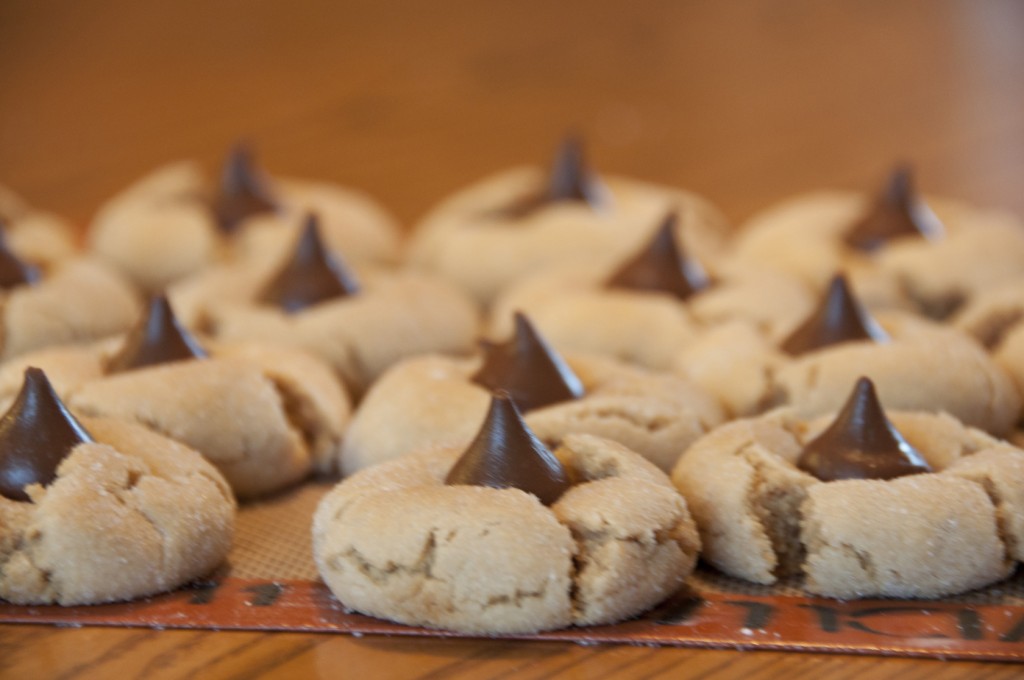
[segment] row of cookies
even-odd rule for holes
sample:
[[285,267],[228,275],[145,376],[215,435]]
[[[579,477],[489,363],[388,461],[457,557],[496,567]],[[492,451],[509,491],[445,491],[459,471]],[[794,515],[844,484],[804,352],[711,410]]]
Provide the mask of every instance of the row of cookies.
[[[318,228],[306,221],[306,227],[292,260],[282,266],[278,262],[276,275],[267,261],[255,256],[252,264],[239,267],[237,258],[215,272],[200,272],[198,276],[218,281],[217,295],[210,295],[206,284],[186,283],[178,294],[183,301],[179,306],[192,310],[187,315],[197,327],[225,339],[272,339],[302,346],[316,350],[361,394],[392,362],[401,358],[402,351],[394,349],[397,344],[403,351],[414,341],[434,334],[424,332],[424,328],[444,334],[450,326],[430,324],[438,317],[448,318],[447,308],[438,314],[436,297],[416,296],[407,292],[393,296],[374,310],[347,320],[348,327],[373,328],[362,348],[344,336],[346,324],[329,318],[319,304],[326,297],[352,293],[352,276],[339,275],[337,264],[325,267],[334,275],[327,278],[326,295],[322,277],[300,275],[319,268],[326,262]],[[474,245],[455,261],[455,266],[474,268],[486,274],[494,273],[500,280],[500,284],[486,283],[478,290],[473,283],[477,274],[469,273],[464,278],[473,296],[501,308],[495,302],[502,286],[521,272],[509,274],[498,265],[503,261],[519,262],[517,247],[521,248],[528,268],[540,266],[529,258],[555,258],[561,237],[553,239],[547,225],[549,216],[557,224],[565,223],[564,254],[571,252],[574,258],[583,257],[611,261],[611,253],[627,252],[627,240],[633,248],[641,239],[640,233],[650,233],[660,220],[655,214],[664,211],[664,196],[652,197],[658,192],[647,192],[628,183],[611,194],[612,205],[633,206],[627,213],[648,211],[649,223],[631,230],[625,237],[622,230],[608,229],[609,225],[625,224],[626,220],[594,219],[609,210],[607,189],[595,190],[594,182],[582,172],[577,150],[571,146],[556,165],[547,188],[539,193],[525,181],[515,193],[522,194],[511,204],[502,206],[507,200],[506,187],[516,185],[512,180],[494,183],[503,190],[492,189],[493,195],[502,197],[497,208],[488,205],[493,199],[482,196],[487,192],[467,192],[469,199],[454,202],[448,217],[439,222],[443,226],[421,229],[423,242],[434,242],[434,247],[423,246],[422,261],[429,261],[431,252],[442,259],[458,248],[451,245],[469,233],[466,243]],[[576,413],[548,414],[553,434],[545,436],[556,441],[562,434],[556,432],[559,427],[575,429],[598,428],[602,433],[628,439],[635,448],[648,450],[662,468],[668,469],[694,434],[709,428],[722,419],[721,411],[704,395],[693,397],[700,392],[683,379],[645,374],[616,364],[613,368],[591,369],[596,377],[587,385],[591,404],[581,398]],[[389,418],[387,407],[392,400],[405,399],[414,411],[434,394],[454,394],[455,389],[433,389],[446,380],[445,371],[455,378],[447,382],[462,384],[474,369],[470,366],[423,368],[424,380],[391,378],[399,387],[386,388],[387,380],[381,380],[379,394],[390,395],[376,399],[385,406],[376,416],[366,416],[363,440],[349,450],[364,452],[351,454],[355,467],[362,466],[359,456],[376,463],[374,436],[378,440],[394,434],[409,435],[409,428],[395,427],[395,421]],[[760,271],[750,267],[748,271],[736,276],[735,293],[730,296],[728,286],[717,286],[721,301],[707,303],[709,321],[701,324],[711,326],[735,320],[739,315],[733,308],[746,306],[756,312],[763,310],[772,297],[758,299],[757,295],[774,287],[791,292],[795,300],[800,294],[808,301],[814,297],[777,272]],[[644,335],[658,339],[664,336],[655,326],[628,323],[633,305],[602,308],[598,304],[594,317],[598,323],[592,327],[579,322],[565,326],[580,329],[576,334],[586,338],[639,330],[637,337],[622,344],[628,352],[638,353],[643,346]],[[244,190],[239,193],[245,200],[231,202],[222,198],[211,203],[218,206],[217,215],[229,215],[241,204],[243,212],[252,208],[251,194],[259,194],[259,183],[253,184],[254,175],[237,162],[229,163],[225,177]],[[632,290],[658,287],[646,284],[644,257],[637,256],[636,261],[624,261],[609,277],[618,289]],[[999,421],[998,409],[1013,412],[1016,408],[1005,408],[1005,401],[1015,397],[1012,387],[999,392],[1008,383],[993,379],[989,389],[993,392],[984,397],[984,403],[992,405],[980,417]],[[715,219],[693,219],[702,212],[701,203],[692,197],[680,197],[676,205],[684,225],[715,223]],[[680,249],[672,241],[678,227],[669,221],[668,227],[660,230],[647,252],[672,254]],[[691,229],[689,240],[701,244],[702,237],[691,234],[708,234],[709,250],[721,246],[722,234],[714,229]],[[140,395],[159,390],[160,380],[138,388],[136,395],[128,395],[121,400],[131,408],[135,407]],[[698,305],[681,305],[670,299],[662,307],[671,308],[675,316],[686,319]],[[486,401],[486,391],[467,387],[465,402],[475,402],[473,408],[480,410],[481,397]],[[667,423],[668,429],[684,433],[683,438],[646,443],[644,439],[657,440],[651,433],[665,433]],[[600,242],[596,235],[615,230],[606,245],[596,244],[594,250],[580,251],[580,243]],[[760,331],[775,321],[773,313],[766,313],[766,318],[753,320],[752,326]],[[167,203],[196,201],[196,193],[192,189],[178,195]],[[253,301],[277,302],[287,313],[268,311]],[[682,274],[688,285],[700,275],[694,273],[696,268],[683,265]],[[540,294],[539,299],[554,298],[572,286],[549,288],[549,294]],[[530,336],[525,320],[518,318],[516,338]],[[643,403],[638,397],[662,392],[660,403]],[[552,314],[556,321],[584,305],[568,304],[564,312]],[[542,234],[528,245],[520,244],[519,231],[523,234]],[[575,231],[588,219],[599,224],[588,232]],[[781,314],[793,314],[794,303],[777,304]],[[395,368],[395,376],[414,375],[415,371],[404,366]],[[400,320],[421,311],[421,318],[403,327]],[[493,232],[480,228],[481,217],[495,222]],[[677,288],[670,297],[687,298],[693,292]],[[189,305],[188,284],[201,293],[194,294],[195,305]],[[433,410],[445,414],[453,413],[442,398],[442,404]],[[472,339],[473,331],[461,335],[464,349]],[[666,302],[664,294],[654,293],[649,299],[661,303]],[[413,445],[425,438],[414,430],[410,437]],[[284,276],[289,268],[299,273],[298,281]],[[314,321],[298,323],[307,308]],[[256,201],[256,213],[274,213]],[[420,347],[408,353],[453,348]],[[153,417],[137,412],[132,416],[144,422]],[[466,416],[452,419],[465,423],[479,422]],[[370,409],[372,389],[364,401],[364,407]],[[515,221],[525,222],[525,227],[506,224]],[[525,306],[505,304],[508,311]],[[754,402],[759,409],[765,400],[758,397]],[[720,384],[718,379],[707,381],[711,387]],[[450,433],[453,438],[466,437],[464,433]],[[449,232],[461,235],[453,242]],[[237,224],[240,220],[232,218],[223,221]],[[403,451],[405,445],[396,445],[393,450]],[[674,259],[677,265],[682,261],[677,252]],[[450,278],[458,279],[460,275],[447,272]],[[450,427],[439,427],[440,432],[449,432]],[[614,387],[602,393],[602,389],[609,384]],[[728,265],[722,265],[719,271],[727,271]],[[399,417],[407,411],[397,408]],[[702,289],[708,286],[697,285],[690,288]],[[397,320],[388,316],[392,309]],[[615,363],[606,359],[602,362],[607,365]],[[973,395],[968,395],[967,402],[973,401]],[[170,383],[171,378],[164,378],[163,383]],[[488,351],[496,356],[501,351]],[[353,423],[352,432],[359,432]],[[579,396],[570,390],[569,396]],[[589,237],[580,239],[581,233]],[[603,348],[585,347],[590,350]],[[233,333],[225,330],[238,329]],[[274,233],[283,233],[279,228]]]
[[[1010,575],[1024,554],[1024,451],[941,412],[884,410],[870,379],[859,378],[840,411],[811,419],[789,406],[730,422],[698,436],[670,425],[696,404],[680,402],[641,437],[621,425],[609,428],[607,403],[592,420],[565,418],[604,400],[601,382],[580,380],[593,367],[585,361],[563,362],[521,315],[513,341],[488,346],[481,366],[454,359],[410,360],[379,383],[395,400],[367,400],[363,407],[388,434],[373,441],[389,450],[389,461],[369,466],[343,481],[321,504],[314,523],[314,549],[322,576],[341,601],[359,611],[408,623],[476,632],[526,632],[573,623],[609,623],[651,607],[685,579],[700,545],[705,560],[730,575],[764,585],[795,576],[809,592],[830,597],[939,597],[989,585]],[[674,496],[673,513],[664,504],[665,473],[645,459],[659,435],[681,442],[671,478],[685,502]],[[495,391],[483,426],[466,447],[461,431],[486,400],[485,386]],[[552,518],[569,531],[570,543],[554,540]],[[413,396],[441,402],[429,408],[409,408]],[[623,398],[618,413],[644,408]],[[643,377],[634,376],[634,389],[654,386]],[[578,498],[593,499],[594,506],[575,508]],[[512,403],[523,403],[524,418]]]
[[[617,263],[572,262],[554,267],[505,290],[489,301],[500,325],[513,318],[523,357],[540,337],[518,310],[528,310],[558,346],[594,351],[644,364],[648,347],[662,342],[673,365],[688,333],[720,358],[683,363],[683,372],[704,371],[706,388],[721,395],[731,415],[754,415],[713,430],[690,446],[680,445],[672,479],[691,505],[709,561],[729,574],[764,584],[796,573],[810,592],[841,598],[871,596],[935,597],[987,585],[1011,573],[1020,557],[1024,453],[972,426],[1006,435],[1019,420],[1020,396],[1011,376],[969,336],[933,320],[950,312],[949,292],[981,294],[989,283],[980,271],[973,275],[974,288],[943,288],[943,295],[930,299],[912,284],[869,273],[871,257],[845,267],[856,286],[834,273],[815,302],[814,285],[805,290],[801,311],[795,273],[765,260],[742,268],[740,257],[723,261],[716,285],[682,254],[671,216],[646,248]],[[356,474],[322,504],[313,533],[322,575],[343,600],[364,611],[407,622],[472,630],[531,630],[549,625],[533,606],[550,605],[551,589],[518,581],[498,564],[519,564],[514,554],[492,548],[478,561],[444,537],[461,533],[432,514],[425,527],[417,521],[394,542],[380,538],[397,520],[382,508],[410,497],[442,504],[441,480],[460,479],[450,453],[446,466],[431,461],[430,454],[414,455]],[[396,446],[394,433],[378,440],[383,450],[415,450],[417,442],[437,444],[429,425],[450,416],[442,431],[458,431],[457,418],[475,394],[465,381],[516,392],[526,380],[534,391],[521,398],[527,405],[543,380],[520,365],[494,385],[495,365],[510,364],[507,347],[489,342],[482,366],[419,362],[399,365],[371,390],[352,428],[365,416],[371,424],[361,441],[387,425],[409,424],[415,441]],[[872,250],[902,236],[936,237],[916,226],[910,234],[877,226],[894,212],[928,214],[901,171],[864,219],[840,223]],[[599,530],[571,525],[578,579],[592,567],[587,538],[623,529],[610,508]],[[493,588],[459,590],[451,572],[433,569],[440,554],[474,573],[500,574]],[[562,378],[553,403],[525,415],[526,423],[573,403],[583,406],[582,382]],[[545,495],[504,470],[480,475],[484,486],[525,488],[541,499]],[[975,254],[1019,237],[1009,228],[993,227],[991,241],[973,231]],[[539,437],[561,458],[568,458],[580,435]],[[452,395],[452,404],[419,411],[402,405],[427,395]],[[618,576],[620,589],[648,576],[660,586],[660,571],[653,568]],[[873,374],[897,409],[885,414],[874,386],[862,373]],[[710,339],[709,332],[740,333],[748,348]],[[872,286],[902,293],[902,298],[871,297]],[[510,609],[540,624],[510,623]],[[1016,253],[1007,248],[1003,277],[1008,276]],[[621,289],[643,290],[645,297],[625,300]],[[880,321],[858,299],[858,289],[879,313]],[[757,417],[758,412],[785,403],[798,404]],[[589,600],[583,596],[569,611],[586,611]],[[373,523],[374,535],[358,530],[360,521]],[[457,528],[473,535],[476,525],[468,520]],[[466,452],[467,457],[480,446],[481,433]],[[661,333],[674,322],[683,333]],[[562,519],[556,493],[552,514]],[[654,359],[648,368],[668,368]],[[757,356],[750,362],[737,349]]]
[[[213,191],[191,165],[171,166],[138,183],[101,210],[89,234],[93,252],[146,289],[165,286],[184,272],[197,272],[168,291],[187,325],[230,338],[301,338],[301,344],[328,359],[358,397],[392,360],[394,344],[417,344],[409,352],[465,352],[472,348],[472,313],[458,295],[428,274],[437,274],[492,308],[484,331],[493,338],[507,336],[515,310],[527,312],[557,347],[580,351],[596,351],[656,369],[674,368],[707,385],[737,382],[737,388],[717,390],[733,415],[749,414],[795,389],[791,378],[786,385],[766,384],[753,370],[751,381],[707,367],[722,363],[722,343],[756,354],[770,353],[811,309],[824,287],[823,273],[845,270],[858,296],[872,309],[927,312],[947,308],[994,281],[1006,280],[1022,258],[1018,224],[1003,214],[948,206],[949,238],[936,240],[940,222],[913,193],[906,172],[897,172],[886,192],[858,225],[866,252],[845,244],[844,231],[864,208],[862,198],[850,196],[807,197],[759,217],[730,244],[724,222],[710,206],[694,196],[613,179],[601,180],[584,168],[578,146],[570,143],[560,153],[545,184],[532,172],[514,171],[469,189],[441,205],[417,229],[408,247],[410,267],[397,276],[368,264],[366,273],[317,276],[307,271],[305,282],[272,285],[274,269],[286,268],[284,253],[313,218],[300,211],[316,209],[319,234],[336,259],[392,261],[399,257],[395,225],[364,198],[318,184],[268,181],[242,148],[229,156],[219,188]],[[343,340],[323,338],[336,325],[322,315],[301,313],[323,298],[342,295],[353,297],[344,326],[370,329]],[[307,237],[290,264],[293,274],[317,268],[317,245]],[[791,261],[805,255],[818,267],[812,275]],[[39,344],[31,339],[8,349],[7,357]],[[1006,423],[971,422],[1003,435]],[[364,232],[376,234],[389,243],[362,250],[372,240]],[[365,298],[386,287],[380,304],[363,304]],[[648,248],[629,259],[647,234],[655,235]],[[952,252],[968,258],[962,266],[948,266]],[[181,261],[166,275],[158,261]],[[394,317],[378,323],[381,308],[395,310]],[[676,259],[684,260],[683,275],[671,273]],[[431,326],[428,311],[449,321]],[[38,336],[64,338],[45,326]],[[479,273],[462,272],[457,267],[479,267]],[[678,212],[664,217],[667,205]],[[268,313],[276,305],[286,314]]]

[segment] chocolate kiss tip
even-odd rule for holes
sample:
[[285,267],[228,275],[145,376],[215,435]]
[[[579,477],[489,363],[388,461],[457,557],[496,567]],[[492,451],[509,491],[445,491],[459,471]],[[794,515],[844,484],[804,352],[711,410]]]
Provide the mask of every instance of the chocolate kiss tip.
[[308,214],[303,229],[289,259],[265,288],[260,298],[264,302],[276,305],[288,313],[294,313],[323,301],[358,294],[360,287],[355,277],[340,258],[331,253],[323,243],[318,218],[315,214]]
[[914,188],[913,173],[909,164],[901,164],[896,166],[890,174],[885,185],[865,214],[848,229],[843,239],[849,247],[871,252],[893,239],[915,236],[931,239],[940,238],[944,230],[943,226],[936,216],[918,196]]
[[594,210],[604,209],[607,199],[599,182],[587,168],[582,143],[575,135],[569,135],[560,144],[553,158],[545,185],[536,192],[519,198],[506,207],[499,208],[495,213],[510,218],[523,218],[551,204],[572,201],[584,203]]
[[666,216],[652,238],[638,253],[624,263],[608,280],[607,287],[670,293],[683,301],[709,285],[708,277],[698,262],[686,256],[677,239],[678,214],[673,211]]
[[214,210],[218,224],[223,231],[230,233],[245,219],[258,214],[277,211],[278,205],[265,179],[256,167],[251,150],[247,144],[239,143],[230,150],[223,164],[218,192],[214,200]]
[[40,368],[28,367],[25,372],[23,385],[12,406],[0,419],[0,495],[15,501],[30,501],[24,487],[35,483],[46,485],[56,477],[56,469],[76,445],[94,440],[66,408],[57,395],[44,372]]
[[107,368],[108,372],[118,372],[182,360],[206,358],[207,354],[198,342],[178,321],[168,300],[165,295],[157,295],[151,299],[145,314],[129,334],[120,351],[109,360]]
[[6,223],[0,218],[0,289],[9,289],[21,285],[32,285],[40,281],[41,275],[39,268],[21,259],[9,248],[5,231]]
[[506,393],[498,392],[493,395],[488,413],[480,430],[473,441],[450,470],[444,484],[483,486],[495,488],[516,488],[535,495],[545,506],[554,503],[570,486],[568,475],[559,461],[536,437],[525,424],[512,398]]
[[907,442],[886,417],[871,380],[861,376],[846,403],[828,428],[805,446],[797,462],[799,468],[823,481],[854,479],[888,479],[931,471],[930,467],[923,457]]
[[913,172],[911,166],[906,163],[899,163],[892,170],[883,191],[882,197],[892,205],[901,205],[906,206],[910,204],[914,198]]
[[826,293],[817,307],[805,321],[782,342],[781,349],[792,356],[798,356],[824,347],[849,341],[868,340],[876,342],[885,342],[889,339],[886,334],[870,316],[854,296],[844,276],[840,274],[833,277]]
[[584,390],[582,383],[565,361],[540,335],[525,315],[516,311],[514,335],[509,340],[499,343],[491,343],[484,348],[485,355],[482,367],[471,377],[471,381],[493,391],[505,390],[522,410],[527,411],[563,401],[568,401],[583,396]]
[[591,194],[582,145],[578,137],[571,135],[564,139],[555,155],[549,178],[548,193],[548,199],[553,201],[564,200],[575,200],[589,202]]

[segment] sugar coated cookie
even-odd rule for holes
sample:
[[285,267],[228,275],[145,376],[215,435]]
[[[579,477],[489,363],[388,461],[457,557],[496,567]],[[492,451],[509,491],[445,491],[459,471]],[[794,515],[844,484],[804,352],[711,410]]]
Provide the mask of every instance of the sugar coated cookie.
[[39,369],[28,369],[22,393],[0,422],[0,597],[17,604],[90,604],[130,599],[169,590],[209,573],[224,560],[231,545],[235,515],[235,501],[223,477],[195,451],[136,425],[109,419],[75,418],[63,406]]
[[314,555],[325,582],[345,606],[364,613],[410,624],[476,633],[523,633],[567,626],[609,623],[633,616],[663,600],[680,586],[695,564],[699,541],[685,504],[658,469],[618,444],[590,435],[569,435],[553,455],[524,426],[508,397],[496,399],[477,438],[465,451],[450,448],[417,453],[361,472],[342,482],[319,506],[313,524]]
[[1024,488],[1024,452],[944,415],[893,411],[886,417],[868,380],[860,380],[840,413],[809,421],[786,409],[756,418],[736,421],[715,430],[688,449],[673,472],[673,479],[689,503],[700,530],[706,560],[729,575],[767,585],[785,576],[800,575],[808,592],[842,599],[875,596],[902,597],[940,597],[984,586],[1006,577],[1021,557],[1021,511]]

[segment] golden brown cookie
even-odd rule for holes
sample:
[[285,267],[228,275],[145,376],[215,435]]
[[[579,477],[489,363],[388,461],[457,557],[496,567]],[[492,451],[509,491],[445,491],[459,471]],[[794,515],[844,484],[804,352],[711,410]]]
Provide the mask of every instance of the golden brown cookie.
[[269,272],[260,267],[240,266],[210,270],[174,288],[170,294],[188,324],[202,328],[223,342],[254,340],[277,343],[314,353],[332,366],[355,396],[360,396],[385,369],[403,358],[431,352],[464,353],[471,351],[478,328],[477,313],[471,301],[451,285],[435,277],[422,274],[365,267],[350,270],[320,243],[315,223],[309,222],[284,266]]
[[487,305],[501,290],[518,279],[551,264],[569,260],[588,261],[625,256],[645,242],[668,210],[677,210],[681,217],[681,235],[696,254],[709,259],[721,250],[730,228],[720,213],[706,201],[692,193],[614,176],[595,176],[584,166],[578,144],[571,140],[562,146],[547,177],[537,168],[516,168],[488,178],[461,190],[434,208],[414,229],[408,250],[411,265],[442,275],[470,293],[481,305]]
[[155,292],[213,262],[228,259],[252,260],[264,266],[273,266],[298,233],[305,215],[313,211],[321,217],[326,242],[355,260],[392,261],[398,259],[399,229],[394,219],[365,194],[325,182],[269,179],[256,167],[245,147],[236,148],[228,157],[215,187],[194,163],[183,162],[160,167],[110,200],[97,212],[88,234],[89,249],[120,270],[145,291]]
[[729,575],[767,585],[787,576],[802,575],[808,592],[842,599],[869,596],[936,597],[977,588],[1007,576],[1020,556],[1021,524],[1017,518],[1024,487],[1024,453],[946,415],[892,411],[888,416],[907,442],[922,455],[934,472],[884,479],[850,479],[824,482],[798,467],[803,449],[832,423],[832,415],[808,422],[789,408],[756,418],[736,421],[716,429],[690,448],[673,471],[673,480],[687,499],[700,530],[706,560]]
[[[26,373],[26,390],[35,391],[30,408],[14,407],[0,424],[0,461],[4,486],[0,499],[0,597],[17,604],[90,604],[135,598],[169,590],[208,573],[224,560],[231,545],[236,504],[223,477],[195,451],[139,426],[114,420],[83,418],[80,423],[69,418],[46,383]],[[23,478],[24,461],[11,468],[11,456],[39,456],[30,479]],[[34,417],[50,405],[50,420],[31,423],[11,421]],[[68,424],[74,429],[71,439],[54,440],[55,432]],[[51,451],[58,440],[71,448],[62,452]],[[43,448],[28,455],[19,443]],[[30,428],[45,426],[48,431],[34,435]],[[41,458],[59,452],[59,458]]]
[[346,480],[324,498],[313,520],[314,555],[323,579],[347,608],[404,623],[476,633],[523,633],[567,626],[608,623],[628,618],[656,604],[677,589],[695,565],[699,542],[686,506],[661,471],[618,444],[590,435],[568,435],[556,452],[574,484],[548,509],[532,494],[512,488],[445,485],[444,480],[461,452],[457,448],[422,452],[363,471]]
[[989,358],[981,347],[955,330],[922,323],[912,318],[893,314],[878,317],[893,339],[889,342],[878,344],[865,341],[846,343],[799,357],[776,370],[774,376],[777,403],[795,405],[804,415],[815,415],[837,409],[845,398],[848,387],[859,375],[868,375],[877,382],[884,401],[896,409],[947,412],[967,424],[1001,437],[1011,431],[1020,413],[1021,403],[1020,394],[1007,372]]
[[[569,355],[566,361],[582,382],[583,396],[528,411],[524,416],[531,429],[544,441],[554,447],[570,433],[588,433],[619,442],[667,471],[690,443],[723,420],[723,412],[714,399],[688,381],[672,376],[660,375],[596,356]],[[339,466],[346,476],[364,468],[397,458],[412,450],[429,447],[463,445],[473,437],[488,408],[491,392],[470,378],[480,370],[481,360],[428,356],[405,360],[387,371],[364,397],[345,435]]]
[[846,270],[859,294],[872,308],[898,307],[912,308],[935,317],[944,317],[974,292],[1005,279],[1024,267],[1024,242],[1020,221],[1007,212],[980,208],[949,199],[917,197],[912,187],[897,188],[895,194],[903,193],[917,226],[928,235],[924,238],[898,234],[896,238],[880,240],[870,247],[856,247],[848,239],[857,223],[893,210],[879,210],[896,185],[910,183],[909,175],[896,171],[876,198],[851,192],[823,191],[795,197],[756,214],[739,230],[733,253],[734,263],[776,268],[799,277],[816,289],[822,289],[835,271]]
[[91,342],[127,330],[138,315],[140,307],[135,292],[121,276],[98,261],[83,258],[64,261],[46,273],[35,283],[17,285],[0,291],[0,327],[2,331],[0,358],[5,360],[30,351],[56,345]]
[[[997,365],[973,339],[958,331],[900,311],[879,312],[870,323],[880,331],[880,340],[854,336],[847,340],[838,336],[818,346],[785,349],[788,342],[815,317],[836,318],[826,310],[837,299],[849,297],[848,289],[836,278],[815,314],[772,338],[735,322],[711,329],[681,348],[675,358],[674,369],[715,395],[735,416],[750,416],[777,405],[790,404],[809,417],[839,408],[855,379],[864,374],[874,379],[885,402],[893,408],[951,413],[965,423],[1000,436],[1010,432],[1021,406],[1021,397],[1006,371]],[[853,300],[851,304],[861,313],[865,313]]]
[[790,327],[813,308],[814,298],[804,286],[782,275],[763,270],[750,269],[744,272],[713,272],[716,281],[683,300],[666,292],[611,287],[606,283],[618,267],[617,263],[560,265],[527,278],[509,288],[494,304],[489,330],[493,337],[507,333],[514,312],[520,311],[528,315],[555,346],[563,350],[602,354],[623,361],[654,369],[669,369],[680,349],[696,339],[706,330],[730,321],[742,321],[769,334],[778,334],[780,328]]
[[306,477],[313,470],[332,471],[350,408],[348,398],[327,365],[300,350],[252,344],[202,346],[175,324],[168,305],[156,300],[136,330],[115,348],[104,348],[103,376],[70,389],[69,403],[81,413],[136,422],[197,449],[221,471],[239,498],[250,498],[282,489]]

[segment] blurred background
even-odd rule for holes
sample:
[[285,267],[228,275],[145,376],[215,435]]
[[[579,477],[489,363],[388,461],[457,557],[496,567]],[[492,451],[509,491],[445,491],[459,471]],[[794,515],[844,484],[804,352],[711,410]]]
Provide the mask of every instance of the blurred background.
[[60,3],[4,0],[0,7],[0,179],[34,203],[85,223],[101,201],[147,170],[170,160],[194,156],[212,168],[237,138],[251,139],[265,165],[276,174],[332,179],[370,191],[408,224],[447,193],[489,172],[524,162],[543,162],[567,129],[583,133],[596,168],[690,188],[711,198],[735,220],[795,192],[822,187],[874,189],[894,161],[905,158],[916,166],[923,189],[1024,211],[1024,3],[1011,0],[817,2],[813,1],[573,2],[277,2],[193,0],[150,2],[107,0]]

